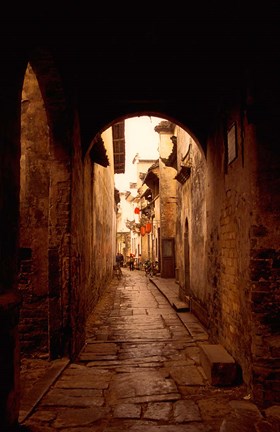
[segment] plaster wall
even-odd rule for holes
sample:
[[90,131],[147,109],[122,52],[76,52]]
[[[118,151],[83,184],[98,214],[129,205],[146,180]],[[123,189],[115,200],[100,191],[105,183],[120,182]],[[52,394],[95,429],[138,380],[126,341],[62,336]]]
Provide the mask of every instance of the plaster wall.
[[160,181],[159,186],[160,202],[161,200],[160,211],[160,218],[161,238],[175,238],[176,230],[176,213],[177,209],[176,196],[176,181],[175,179],[176,171],[174,168],[166,166],[162,161],[161,158],[168,158],[172,150],[173,145],[170,139],[172,133],[170,132],[168,133],[160,132],[160,138],[159,151],[160,155],[159,164],[159,175]]
[[[146,174],[149,169],[156,161],[155,159],[151,159],[147,160],[146,159],[142,159],[138,157],[135,162],[136,166],[137,176],[137,189],[142,188],[143,188],[143,175],[147,175]],[[145,187],[147,185],[144,185],[144,189]]]
[[85,204],[84,208],[85,222],[84,267],[86,277],[85,282],[86,316],[92,310],[107,282],[112,275],[112,270],[116,252],[116,217],[114,195],[114,168],[113,157],[112,130],[110,128],[101,134],[109,161],[109,166],[104,167],[92,162],[89,153],[85,156],[84,171],[84,190]]
[[206,282],[206,237],[207,233],[206,226],[206,200],[205,195],[206,163],[204,155],[198,146],[186,131],[177,126],[174,133],[177,137],[177,163],[179,172],[181,164],[189,151],[190,159],[186,161],[191,164],[191,173],[189,179],[183,184],[177,182],[178,210],[178,215],[176,235],[176,256],[180,296],[184,301],[186,296],[190,297],[193,312],[197,314],[204,325],[208,325],[207,309],[208,309],[209,294]]
[[159,247],[161,277],[175,277],[176,269],[176,247],[175,243],[176,231],[177,209],[177,193],[175,176],[176,174],[176,169],[166,165],[161,158],[166,159],[171,154],[173,146],[171,139],[174,127],[170,122],[163,121],[154,129],[160,134],[159,155],[160,153],[159,164],[159,176],[160,180],[159,184],[160,206],[160,249]]

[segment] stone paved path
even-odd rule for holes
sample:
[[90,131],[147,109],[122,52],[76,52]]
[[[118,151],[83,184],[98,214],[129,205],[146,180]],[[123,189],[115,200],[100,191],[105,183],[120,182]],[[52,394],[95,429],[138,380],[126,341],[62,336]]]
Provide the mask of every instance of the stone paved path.
[[122,281],[113,281],[96,307],[87,324],[87,333],[86,344],[77,361],[63,366],[63,371],[58,378],[49,388],[33,411],[22,423],[22,430],[37,432],[63,431],[72,432],[226,432],[275,431],[279,429],[255,429],[254,424],[260,424],[265,421],[260,412],[252,403],[245,401],[246,391],[243,386],[232,388],[216,388],[210,386],[201,367],[199,357],[199,344],[207,340],[207,335],[196,325],[195,338],[182,321],[194,323],[191,314],[187,312],[183,313],[185,320],[180,319],[178,314],[154,284],[149,281],[142,271],[130,272],[124,268]]

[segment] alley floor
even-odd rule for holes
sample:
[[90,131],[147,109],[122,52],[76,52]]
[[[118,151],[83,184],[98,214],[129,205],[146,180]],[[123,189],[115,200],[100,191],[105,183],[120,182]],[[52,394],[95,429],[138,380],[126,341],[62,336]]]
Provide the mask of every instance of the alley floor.
[[187,311],[178,312],[173,306],[165,293],[174,282],[170,280],[148,279],[142,271],[130,271],[124,267],[122,280],[113,279],[88,320],[86,343],[77,360],[71,364],[66,358],[49,363],[45,360],[23,361],[21,380],[23,389],[20,416],[20,431],[43,432],[59,431],[76,432],[228,432],[279,432],[279,410],[262,412],[250,399],[245,386],[217,387],[209,383],[200,362],[200,344],[207,343],[208,335],[193,315]]

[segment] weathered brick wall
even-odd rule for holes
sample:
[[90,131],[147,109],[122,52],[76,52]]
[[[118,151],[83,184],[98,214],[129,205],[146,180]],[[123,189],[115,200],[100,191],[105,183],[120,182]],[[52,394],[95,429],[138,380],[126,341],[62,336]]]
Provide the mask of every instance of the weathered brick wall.
[[[250,228],[250,261],[249,265],[250,275],[252,322],[252,357],[253,361],[252,370],[254,382],[253,394],[255,398],[266,405],[273,403],[280,403],[280,246],[280,233],[279,229],[280,211],[280,178],[279,125],[277,121],[270,121],[279,117],[279,103],[271,75],[269,79],[270,89],[265,95],[259,95],[255,103],[261,105],[262,109],[259,115],[249,118],[251,122],[247,127],[255,141],[258,165],[256,180],[257,189],[255,218]],[[259,71],[259,80],[265,79],[264,71]]]
[[209,303],[210,310],[212,337],[223,344],[241,366],[245,382],[251,386],[255,399],[264,404],[268,404],[272,401],[279,401],[279,285],[279,232],[276,221],[279,220],[279,167],[278,132],[276,126],[269,125],[269,132],[265,116],[249,121],[249,116],[245,116],[237,104],[228,111],[226,127],[235,120],[237,127],[237,158],[229,165],[224,165],[225,155],[223,128],[213,136],[209,145],[207,155],[207,185],[208,243],[208,282],[211,287],[212,297]]
[[[207,186],[208,242],[208,282],[211,287],[210,311],[212,337],[224,345],[242,367],[244,380],[249,383],[251,374],[251,352],[250,348],[252,340],[251,324],[249,266],[250,238],[249,234],[255,206],[256,157],[250,136],[245,129],[243,119],[238,108],[232,110],[225,125],[221,125],[221,129],[212,137],[207,155]],[[237,124],[237,157],[231,164],[227,164],[224,128],[228,128],[234,120]]]
[[[59,118],[59,129],[53,124],[53,130],[49,130],[45,108],[46,101],[43,102],[36,77],[29,66],[25,79],[22,97],[21,139],[22,143],[21,174],[21,209],[20,254],[23,258],[20,272],[19,287],[23,295],[23,304],[21,310],[20,330],[22,351],[38,355],[50,355],[53,359],[63,354],[68,348],[66,340],[69,339],[69,298],[70,262],[70,207],[71,175],[69,160],[69,150],[65,144],[70,145],[67,141],[68,133],[62,137],[62,124]],[[28,260],[24,257],[28,250]]]
[[69,315],[69,330],[71,333],[71,346],[70,353],[73,358],[78,354],[82,347],[85,339],[86,305],[86,295],[85,286],[88,276],[85,270],[85,260],[84,255],[87,254],[86,241],[87,243],[86,230],[87,221],[86,217],[88,214],[85,209],[90,213],[92,209],[88,207],[87,202],[89,194],[84,194],[84,183],[88,183],[84,179],[84,172],[85,168],[83,164],[83,157],[81,149],[79,121],[76,116],[74,123],[73,139],[72,174],[71,197],[72,206],[71,207],[71,249],[70,272],[71,281],[70,288],[71,301],[69,301],[68,313]]
[[[48,82],[40,74],[40,68],[37,63],[38,79],[41,83],[45,97],[50,94],[59,98],[58,106],[52,111],[55,105],[54,99],[50,107],[47,98],[43,101],[36,78],[31,68],[27,68],[22,97],[21,139],[22,143],[21,174],[21,209],[20,255],[23,259],[19,282],[19,288],[23,295],[23,302],[20,324],[22,350],[37,355],[45,354],[52,358],[56,358],[68,352],[68,346],[70,337],[69,314],[70,256],[70,210],[71,172],[69,142],[69,123],[66,124],[58,114],[61,100],[58,86],[51,74]],[[44,73],[48,66],[44,59]]]
[[28,66],[24,82],[22,94],[21,127],[21,139],[20,210],[20,240],[19,263],[19,288],[22,295],[22,307],[21,307],[19,328],[22,354],[31,353],[38,355],[48,354],[48,221],[49,199],[49,138],[46,115],[42,98],[36,77],[29,64]]
[[[67,150],[62,147],[60,149],[52,148],[52,158],[50,173],[51,178],[50,182],[49,209],[49,248],[48,252],[49,270],[49,342],[49,349],[52,357],[55,358],[64,354],[68,354],[68,348],[66,341],[69,335],[69,307],[70,295],[69,291],[70,283],[70,226],[71,204],[71,185],[70,156]],[[55,146],[59,146],[58,142]]]
[[[225,122],[218,127],[209,142],[206,161],[193,142],[192,149],[191,176],[184,185],[178,184],[178,212],[176,244],[178,275],[181,296],[190,295],[194,306],[193,311],[204,324],[208,324],[212,340],[223,344],[241,366],[244,381],[251,387],[255,399],[264,404],[279,400],[280,377],[279,362],[280,353],[279,348],[279,233],[277,221],[279,217],[279,153],[277,149],[278,135],[276,129],[270,126],[269,134],[265,120],[258,124],[250,123],[238,103],[228,108]],[[231,164],[227,163],[226,135],[228,127],[236,121],[237,133],[237,156]],[[178,164],[180,164],[180,157],[186,153],[187,132],[176,127]],[[186,239],[189,247],[189,273],[186,269]],[[270,142],[262,142],[262,136],[270,136]],[[272,196],[276,197],[274,202]]]
[[65,353],[75,356],[82,347],[85,335],[85,321],[112,273],[113,258],[115,254],[115,215],[112,138],[109,131],[103,134],[110,165],[106,168],[93,163],[88,155],[83,159],[80,140],[80,133],[78,121],[74,121],[72,163],[70,163],[69,142],[69,131],[62,136],[59,128],[49,132],[43,100],[33,71],[30,67],[27,72],[23,94],[22,113],[21,203],[21,271],[19,285],[23,298],[20,323],[21,347],[26,354],[49,355],[54,358]]
[[[1,61],[3,66],[0,71],[1,100],[0,109],[0,186],[1,190],[0,195],[0,312],[0,366],[1,374],[0,397],[0,430],[5,431],[16,430],[18,425],[18,419],[20,404],[20,371],[19,367],[20,361],[20,354],[18,332],[19,311],[21,302],[21,297],[17,290],[19,231],[19,210],[20,174],[20,98],[22,83],[22,72],[24,61],[22,57],[8,50],[1,50]],[[15,62],[12,66],[9,62],[12,57]]]
[[[72,308],[71,318],[74,332],[82,331],[86,319],[112,275],[113,262],[116,248],[116,217],[114,195],[114,174],[113,153],[111,129],[107,129],[102,135],[110,165],[106,168],[93,162],[89,151],[85,156],[82,164],[78,146],[75,151],[74,162],[72,197],[73,206],[72,211],[72,266],[71,270],[72,296],[71,304]],[[74,340],[79,341],[77,333]]]

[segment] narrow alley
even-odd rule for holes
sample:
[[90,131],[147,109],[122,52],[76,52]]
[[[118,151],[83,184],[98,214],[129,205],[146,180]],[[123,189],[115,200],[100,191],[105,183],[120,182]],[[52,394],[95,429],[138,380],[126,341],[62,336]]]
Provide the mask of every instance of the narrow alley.
[[193,315],[187,311],[177,311],[163,293],[174,289],[175,280],[148,279],[143,271],[132,271],[124,267],[122,280],[113,279],[87,321],[86,343],[77,360],[72,363],[68,360],[60,359],[50,363],[46,374],[35,380],[34,373],[36,367],[32,366],[33,376],[22,373],[22,382],[30,391],[23,394],[21,402],[20,421],[22,431],[43,432],[57,431],[78,432],[118,432],[122,431],[147,432],[218,432],[279,430],[276,420],[268,410],[261,412],[250,400],[243,385],[224,387],[212,386],[207,379],[200,362],[200,345],[208,342],[208,335]]

